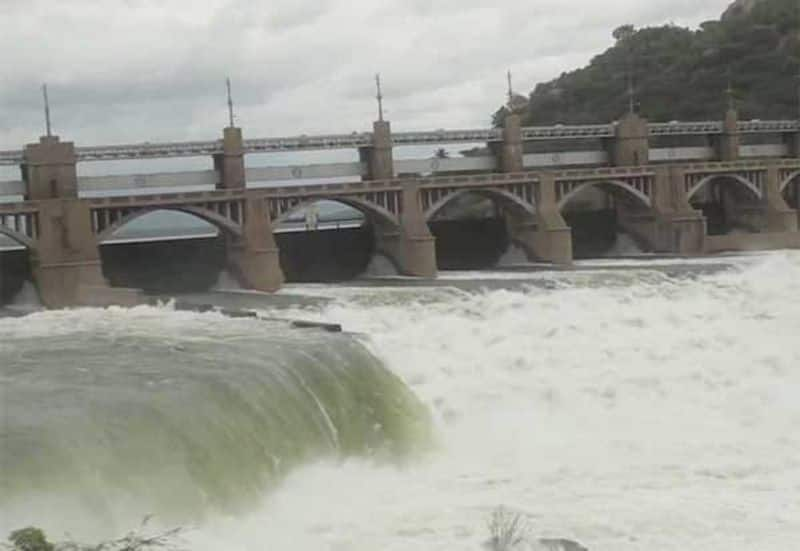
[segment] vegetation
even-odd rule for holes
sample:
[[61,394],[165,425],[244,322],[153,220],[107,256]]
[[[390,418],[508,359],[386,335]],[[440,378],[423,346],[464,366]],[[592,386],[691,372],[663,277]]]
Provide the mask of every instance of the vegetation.
[[121,538],[92,545],[81,544],[73,542],[66,542],[54,544],[49,542],[43,531],[34,527],[29,527],[17,530],[11,533],[8,538],[10,545],[0,543],[0,551],[180,551],[183,547],[179,539],[182,529],[178,528],[167,531],[149,535],[143,533],[150,518],[148,516],[142,523],[138,531],[132,531]]
[[[793,118],[798,116],[798,76],[800,72],[800,3],[796,0],[739,0],[717,21],[704,22],[697,31],[671,25],[639,29],[626,24],[613,31],[615,45],[593,59],[587,67],[563,74],[555,80],[537,85],[521,110],[525,125],[603,123],[617,119],[629,109],[629,88],[632,82],[636,97],[635,107],[641,115],[655,122],[719,119],[726,106],[725,91],[730,87],[743,119]],[[495,125],[501,125],[508,109],[503,107],[493,115]]]
[[501,506],[494,510],[489,521],[488,526],[490,538],[486,546],[491,551],[510,551],[516,546],[528,539],[529,535],[529,528],[523,516],[519,513],[514,513]]

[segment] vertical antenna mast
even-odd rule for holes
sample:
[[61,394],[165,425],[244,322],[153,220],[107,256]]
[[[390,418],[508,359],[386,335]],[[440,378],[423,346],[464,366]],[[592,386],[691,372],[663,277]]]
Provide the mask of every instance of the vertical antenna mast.
[[628,74],[628,104],[630,114],[635,114],[635,90],[634,86],[633,73],[632,69],[629,69]]
[[234,118],[233,105],[231,91],[231,87],[230,78],[226,78],[227,97],[229,120],[229,127],[234,127]]
[[384,121],[383,104],[383,98],[381,84],[380,74],[379,73],[375,75],[376,86],[377,92],[376,99],[377,97],[378,107],[379,121]]
[[47,85],[43,83],[42,88],[44,103],[45,112],[46,132],[46,136],[51,137],[52,136],[50,115],[49,102],[47,89]]
[[730,70],[728,72],[728,85],[726,90],[726,94],[728,106],[728,109],[732,111],[736,108],[734,92]]
[[510,69],[507,72],[507,77],[508,89],[507,93],[508,95],[508,106],[509,110],[513,110],[513,94],[512,77],[512,73]]

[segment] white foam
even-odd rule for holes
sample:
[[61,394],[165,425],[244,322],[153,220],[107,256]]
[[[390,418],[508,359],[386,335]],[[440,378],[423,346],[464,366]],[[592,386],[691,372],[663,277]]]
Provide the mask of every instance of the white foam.
[[[254,550],[267,548],[372,550],[439,549],[477,549],[487,536],[486,522],[492,509],[502,503],[523,511],[536,536],[574,538],[593,550],[712,550],[793,549],[800,540],[800,464],[798,460],[800,403],[795,394],[800,385],[800,253],[776,253],[743,263],[735,270],[689,279],[661,279],[601,288],[570,284],[557,288],[446,294],[434,303],[401,293],[396,301],[356,301],[344,296],[319,310],[302,310],[303,317],[343,322],[345,329],[368,335],[368,345],[432,407],[440,428],[441,449],[423,462],[398,469],[357,461],[316,465],[297,471],[255,512],[241,520],[211,522],[196,535],[204,549]],[[362,291],[384,295],[391,290]]]

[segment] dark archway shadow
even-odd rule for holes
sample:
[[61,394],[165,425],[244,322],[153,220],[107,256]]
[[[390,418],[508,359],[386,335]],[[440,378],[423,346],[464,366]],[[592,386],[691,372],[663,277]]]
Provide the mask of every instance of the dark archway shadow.
[[4,235],[0,235],[0,307],[11,304],[18,300],[26,287],[33,289],[33,279],[31,267],[31,254],[28,248]]
[[562,204],[562,216],[571,230],[573,255],[575,259],[607,258],[636,256],[654,250],[652,239],[648,234],[654,214],[648,205],[643,204],[641,197],[635,196],[619,185],[613,184],[596,183],[583,186]]
[[758,216],[747,216],[747,209],[757,212],[760,208],[759,202],[760,198],[750,184],[745,184],[739,180],[722,175],[712,178],[691,192],[689,200],[693,208],[700,211],[706,219],[707,235],[711,236],[724,235],[737,232],[744,233],[757,233],[759,229]]
[[287,282],[336,282],[352,280],[364,275],[377,253],[375,233],[379,224],[372,213],[363,211],[359,206],[341,201],[320,199],[301,204],[273,223],[273,230],[280,253],[280,264]]
[[478,191],[455,193],[429,213],[428,226],[435,239],[437,267],[441,270],[475,270],[491,268],[497,266],[502,257],[509,249],[511,242],[505,209],[513,207],[504,200],[488,192]]
[[118,227],[99,244],[103,274],[111,286],[142,289],[150,293],[181,293],[206,291],[214,287],[225,272],[227,265],[227,249],[229,236],[210,222],[196,215],[177,210],[157,209],[140,215]]

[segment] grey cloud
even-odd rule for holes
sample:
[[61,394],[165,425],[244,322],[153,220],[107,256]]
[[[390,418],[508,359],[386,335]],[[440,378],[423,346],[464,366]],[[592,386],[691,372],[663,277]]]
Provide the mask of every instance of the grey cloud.
[[118,0],[100,4],[93,0],[73,0],[69,2],[0,0],[0,48],[8,54],[0,67],[0,149],[16,148],[36,138],[41,128],[40,82],[50,83],[54,119],[61,135],[81,143],[207,138],[218,135],[225,120],[224,77],[232,77],[238,117],[248,136],[362,130],[368,128],[375,112],[373,73],[383,73],[389,113],[396,128],[460,127],[482,125],[504,98],[506,67],[514,71],[517,90],[527,92],[537,84],[584,63],[611,44],[611,29],[628,21],[639,26],[669,22],[694,25],[720,14],[729,0],[654,0],[512,0],[490,3],[483,0],[273,0],[265,3],[248,0]]

